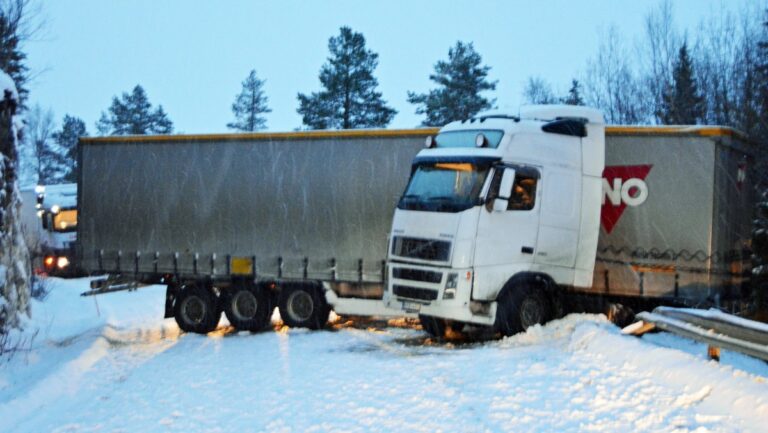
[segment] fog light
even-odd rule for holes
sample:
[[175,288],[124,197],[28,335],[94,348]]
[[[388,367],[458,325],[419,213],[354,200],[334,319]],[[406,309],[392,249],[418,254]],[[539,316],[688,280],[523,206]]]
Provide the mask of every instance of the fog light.
[[59,256],[56,263],[58,268],[61,269],[66,268],[70,263],[70,262],[67,257],[63,256],[60,257]]
[[456,289],[454,288],[447,288],[444,290],[443,299],[454,299],[456,294]]

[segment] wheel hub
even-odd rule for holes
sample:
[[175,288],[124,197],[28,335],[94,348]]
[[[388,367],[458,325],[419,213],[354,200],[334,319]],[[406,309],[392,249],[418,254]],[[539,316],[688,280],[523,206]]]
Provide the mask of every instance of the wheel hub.
[[251,319],[255,317],[258,307],[258,301],[254,295],[254,294],[246,290],[239,290],[234,296],[231,302],[232,302],[233,311],[238,318],[238,319],[245,320]]
[[314,301],[308,292],[298,290],[300,291],[295,291],[289,295],[287,302],[287,311],[291,318],[297,321],[306,321],[310,319],[314,310]]
[[201,324],[204,320],[206,312],[206,307],[204,302],[199,296],[190,296],[183,300],[181,311],[183,319],[188,323],[193,324]]
[[536,299],[531,297],[526,297],[523,301],[520,307],[520,318],[521,324],[524,330],[528,329],[529,327],[542,322],[543,321],[541,307]]

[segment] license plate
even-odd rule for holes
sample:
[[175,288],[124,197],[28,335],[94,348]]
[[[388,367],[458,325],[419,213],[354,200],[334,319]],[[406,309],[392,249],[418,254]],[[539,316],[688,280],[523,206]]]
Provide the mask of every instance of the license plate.
[[416,302],[403,301],[402,304],[402,309],[406,311],[406,312],[415,313],[419,312],[422,305]]

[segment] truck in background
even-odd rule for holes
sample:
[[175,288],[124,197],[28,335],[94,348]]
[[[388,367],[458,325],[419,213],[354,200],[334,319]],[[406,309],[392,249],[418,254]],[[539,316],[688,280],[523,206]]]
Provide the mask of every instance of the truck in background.
[[31,254],[34,273],[65,277],[79,275],[79,271],[74,254],[75,248],[77,225],[77,185],[73,183],[64,184],[28,186],[20,189],[22,201],[22,222],[26,242]]
[[563,300],[572,294],[593,295],[623,303],[709,305],[744,299],[753,199],[747,168],[753,160],[750,144],[735,130],[717,127],[608,127],[605,136],[602,115],[593,109],[568,106],[533,106],[522,109],[519,116],[491,114],[445,125],[414,160],[413,174],[394,214],[389,251],[387,306],[418,314],[427,332],[441,336],[447,324],[492,326],[506,336],[556,317],[563,310]]

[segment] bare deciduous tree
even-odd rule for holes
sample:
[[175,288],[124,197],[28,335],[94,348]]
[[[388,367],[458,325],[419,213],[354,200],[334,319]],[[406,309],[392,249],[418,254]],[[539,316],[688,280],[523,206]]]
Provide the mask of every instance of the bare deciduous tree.
[[586,99],[589,105],[602,109],[608,123],[613,124],[635,124],[648,123],[652,109],[640,80],[630,61],[633,57],[624,45],[616,27],[610,27],[607,31],[603,31],[601,35],[597,55],[588,61],[586,80]]
[[554,94],[552,88],[548,82],[541,77],[537,76],[535,77],[529,77],[526,85],[523,91],[523,97],[526,102],[530,104],[554,104],[558,102],[558,98]]

